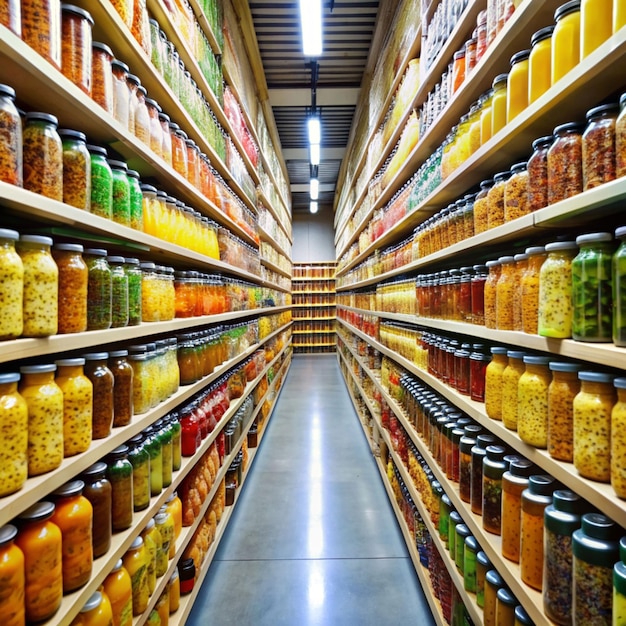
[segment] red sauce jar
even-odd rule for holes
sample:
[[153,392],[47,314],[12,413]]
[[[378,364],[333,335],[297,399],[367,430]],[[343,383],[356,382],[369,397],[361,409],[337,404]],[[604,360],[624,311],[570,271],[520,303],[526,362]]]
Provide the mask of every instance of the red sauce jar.
[[485,265],[474,265],[473,269],[475,273],[471,279],[471,322],[480,325],[484,325],[485,316],[484,301],[484,288],[488,273]]
[[484,402],[485,392],[485,378],[486,368],[490,360],[490,357],[479,352],[473,352],[470,356],[470,398],[475,401]]

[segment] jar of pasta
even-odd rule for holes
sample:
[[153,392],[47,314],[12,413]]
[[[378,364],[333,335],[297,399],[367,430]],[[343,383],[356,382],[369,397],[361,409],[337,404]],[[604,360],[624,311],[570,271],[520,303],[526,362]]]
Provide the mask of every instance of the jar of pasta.
[[528,107],[529,99],[529,62],[530,50],[523,50],[513,55],[510,61],[511,69],[508,76],[507,93],[506,121],[509,123],[518,115]]
[[553,204],[583,192],[582,151],[582,137],[583,125],[573,122],[557,126],[553,131],[555,139],[548,151],[548,203]]
[[93,384],[92,439],[101,439],[109,436],[113,425],[114,407],[113,393],[114,379],[113,374],[106,364],[110,353],[104,352],[84,354],[85,362],[85,374]]
[[522,323],[522,330],[527,333],[532,334],[537,334],[538,328],[539,290],[541,267],[546,257],[544,246],[531,247],[526,249],[525,253],[528,257],[526,268],[523,273],[520,280]]
[[20,626],[25,624],[25,588],[24,555],[22,551],[15,543],[17,528],[9,523],[0,528],[0,578],[3,582],[3,588],[0,597],[0,612],[7,626]]
[[18,391],[17,384],[20,379],[20,374],[15,373],[0,374],[0,422],[3,426],[3,436],[0,440],[0,455],[3,461],[0,471],[0,496],[6,496],[19,490],[25,483],[28,471],[28,405]]
[[59,334],[83,332],[87,329],[87,302],[88,270],[82,256],[83,246],[79,244],[55,244],[53,251],[53,256],[58,269],[58,330]]
[[54,361],[57,367],[56,382],[63,394],[63,453],[66,458],[84,452],[89,448],[92,438],[92,422],[93,386],[91,382],[84,374],[85,358],[71,358]]
[[91,187],[90,210],[93,214],[108,219],[112,219],[113,187],[113,177],[112,172],[107,160],[107,150],[100,146],[88,145],[87,147],[90,154],[91,168]]
[[133,616],[141,615],[146,610],[149,600],[149,594],[147,576],[147,554],[142,537],[139,536],[135,538],[130,547],[123,557],[123,565],[130,575],[132,583],[132,594]]
[[500,260],[490,260],[486,265],[489,273],[484,285],[484,323],[486,328],[495,329],[497,316],[496,311],[497,286],[501,273],[501,264]]
[[491,111],[491,122],[492,120],[491,133],[492,137],[498,133],[507,123],[507,90],[508,74],[500,74],[495,77],[492,85],[493,91],[493,95]]
[[590,109],[586,114],[587,124],[582,139],[582,164],[583,190],[591,189],[616,178],[616,127],[619,110],[619,104],[607,104]]
[[106,553],[110,549],[112,532],[112,521],[111,484],[106,478],[107,465],[100,460],[82,472],[81,477],[85,484],[83,495],[90,501],[93,510],[92,541],[93,554],[94,558],[98,558]]
[[111,269],[107,261],[107,250],[90,248],[84,251],[85,258],[88,269],[88,287],[87,312],[88,330],[101,330],[110,328],[112,323],[112,284]]
[[528,97],[529,105],[543,95],[551,86],[551,71],[552,39],[555,26],[549,26],[539,30],[532,35],[531,40],[531,51],[529,59],[529,75],[528,79],[529,85]]
[[531,462],[521,456],[510,460],[508,469],[502,476],[502,493],[501,497],[502,505],[501,535],[502,539],[502,556],[514,562],[519,562],[520,546],[522,493],[529,485],[529,477],[533,474],[535,467]]
[[618,228],[615,232],[615,237],[620,240],[620,244],[613,256],[612,263],[612,290],[613,312],[612,334],[614,345],[623,347],[626,346],[626,226]]
[[110,601],[113,615],[113,626],[132,626],[133,617],[132,612],[132,583],[130,577],[120,558],[105,579],[103,583],[103,589]]
[[580,48],[581,60],[589,55],[612,35],[613,29],[613,0],[582,0],[580,7],[580,25],[581,31]]
[[504,206],[504,194],[506,183],[510,176],[511,172],[500,172],[494,176],[494,183],[488,192],[487,201],[487,206],[488,214],[487,219],[488,223],[487,226],[489,230],[503,224],[505,211]]
[[555,13],[556,26],[553,35],[551,71],[551,80],[552,86],[580,62],[580,10],[581,4],[580,0],[570,0],[558,8]]
[[95,22],[88,12],[76,6],[68,4],[61,4],[61,26],[62,30],[61,51],[61,71],[68,79],[88,95],[91,93],[92,55],[92,29]]
[[112,328],[118,328],[127,326],[129,318],[129,284],[128,277],[124,268],[125,258],[121,256],[110,256],[106,258],[110,267],[111,273],[112,309]]
[[24,269],[21,257],[15,250],[15,243],[19,238],[19,232],[12,230],[0,229],[0,301],[2,305],[0,309],[0,339],[4,340],[17,338],[23,334],[23,301],[24,279]]
[[112,492],[112,527],[114,533],[128,528],[132,525],[133,517],[133,469],[132,465],[128,459],[129,448],[125,445],[121,445],[110,452],[107,458],[107,478],[111,484]]
[[502,420],[505,427],[512,430],[516,430],[518,422],[518,384],[521,376],[525,370],[525,366],[523,360],[526,353],[514,350],[508,350],[507,355],[508,363],[502,374]]
[[528,197],[528,191],[529,177],[526,163],[518,163],[511,168],[511,177],[505,182],[504,201],[504,221],[507,222],[517,218],[530,212]]
[[109,113],[113,113],[113,85],[112,64],[114,57],[112,51],[108,45],[100,42],[93,42],[92,47],[92,64],[91,87],[91,95],[92,99]]
[[528,203],[529,211],[532,212],[548,206],[549,202],[548,197],[548,152],[550,147],[554,141],[554,137],[551,135],[534,140],[532,144],[533,152],[527,164],[528,178]]
[[0,120],[5,130],[0,140],[0,181],[19,186],[23,185],[22,172],[23,163],[22,154],[22,122],[18,111],[14,103],[15,99],[15,90],[8,85],[0,84]]
[[61,69],[61,11],[60,0],[31,0],[21,2],[21,22],[22,40],[49,62],[57,69]]
[[480,190],[474,201],[474,233],[477,234],[488,230],[488,206],[487,199],[489,191],[493,184],[493,180],[491,179],[480,182]]
[[515,265],[513,256],[503,256],[498,259],[501,268],[499,277],[496,286],[495,313],[495,327],[499,330],[514,330],[514,302],[516,297],[515,280]]
[[581,382],[580,392],[576,395],[573,401],[574,435],[574,449],[573,453],[574,465],[580,474],[586,478],[602,482],[610,482],[611,422],[611,413],[616,401],[616,394],[613,384],[614,376],[605,372],[582,371],[577,374]]
[[527,356],[523,358],[525,369],[518,382],[517,431],[521,440],[537,448],[546,448],[548,437],[548,389],[552,378],[549,368],[550,357],[540,356]]
[[572,261],[578,248],[575,242],[569,241],[549,243],[544,249],[548,255],[540,270],[538,321],[538,335],[556,338],[570,338],[572,329]]
[[127,78],[129,71],[129,66],[117,59],[111,61],[113,93],[113,108],[112,112],[113,116],[125,129],[129,130],[129,118],[130,94],[127,82]]
[[84,133],[66,129],[60,129],[59,134],[62,140],[63,152],[63,202],[73,207],[89,211],[91,207],[91,159],[86,143],[86,137]]
[[507,348],[497,346],[491,348],[492,358],[486,369],[485,394],[485,410],[487,414],[491,419],[502,420],[502,375],[508,363],[507,352]]
[[124,226],[130,226],[130,185],[128,180],[126,163],[116,160],[109,160],[108,163],[112,172],[112,220]]
[[23,185],[25,189],[45,196],[54,200],[63,201],[63,153],[62,142],[57,131],[58,119],[52,115],[38,112],[26,113],[26,122],[23,134]]
[[549,367],[552,374],[552,380],[548,389],[548,453],[555,459],[572,463],[573,459],[573,402],[574,398],[580,390],[580,382],[578,378],[578,373],[581,369],[581,365],[575,363],[550,361]]
[[51,493],[55,503],[55,509],[51,521],[57,525],[61,531],[62,537],[62,557],[63,593],[69,593],[85,585],[91,577],[93,560],[92,539],[93,509],[91,503],[82,494],[85,483],[81,480],[73,480]]
[[594,233],[576,237],[576,243],[581,249],[572,262],[572,302],[573,306],[572,323],[572,337],[577,341],[610,342],[612,338],[612,289],[611,272],[613,245],[611,233]]

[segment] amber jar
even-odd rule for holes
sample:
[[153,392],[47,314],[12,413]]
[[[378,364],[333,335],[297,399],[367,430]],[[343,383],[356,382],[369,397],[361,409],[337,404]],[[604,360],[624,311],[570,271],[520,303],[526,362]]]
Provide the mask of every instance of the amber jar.
[[57,69],[61,69],[61,5],[60,0],[21,0],[21,18],[22,40],[48,61]]
[[91,92],[92,50],[92,29],[94,22],[90,14],[86,11],[76,6],[68,4],[61,4],[62,30],[61,57],[61,71],[66,77],[89,96]]
[[551,361],[549,365],[552,375],[552,380],[548,389],[548,452],[552,458],[571,463],[573,459],[573,439],[574,433],[573,402],[580,389],[580,382],[578,378],[578,373],[581,369],[581,364]]
[[491,419],[498,420],[502,420],[502,375],[508,363],[507,348],[495,346],[491,348],[492,358],[486,370],[485,395],[485,410],[487,414]]
[[511,167],[511,176],[506,182],[504,196],[504,221],[507,222],[527,214],[531,211],[530,210],[528,199],[528,193],[529,177],[526,163],[519,163]]
[[611,484],[617,496],[621,498],[626,498],[626,447],[623,442],[626,436],[626,378],[623,377],[614,379],[614,385],[617,392],[617,401],[613,407],[611,417]]
[[[21,4],[20,0],[5,0],[0,8],[0,24],[1,24],[9,29],[16,35],[21,38]],[[9,626],[13,626],[11,622]]]
[[526,249],[525,253],[528,257],[526,268],[523,273],[520,284],[521,296],[522,331],[531,334],[537,334],[538,330],[538,318],[540,273],[541,267],[547,255],[543,246],[534,246]]
[[498,591],[504,587],[504,582],[503,580],[496,570],[493,569],[488,571],[485,577],[484,596],[484,609],[483,614],[484,622],[484,626],[498,626],[496,620],[497,596]]
[[0,528],[0,578],[3,582],[3,592],[0,596],[0,615],[2,615],[5,626],[23,626],[25,622],[25,586],[24,555],[22,551],[14,542],[17,535],[17,529],[14,525],[6,524]]
[[516,296],[515,283],[515,265],[513,256],[505,256],[498,259],[501,268],[500,275],[496,284],[495,315],[495,327],[499,330],[514,330],[514,304]]
[[91,381],[93,385],[93,404],[92,439],[100,439],[108,437],[111,433],[114,415],[114,402],[113,397],[114,377],[107,365],[109,355],[106,351],[97,353],[89,353],[82,356],[86,359],[85,374]]
[[18,111],[14,103],[15,99],[15,90],[8,85],[0,84],[0,122],[4,131],[0,139],[0,181],[19,186],[23,185],[22,172],[23,163],[22,150],[22,122]]
[[112,63],[114,58],[112,50],[106,44],[99,42],[92,43],[92,64],[91,87],[91,96],[93,100],[109,113],[113,114],[113,86]]
[[500,172],[494,176],[494,183],[488,193],[487,200],[488,220],[488,229],[494,228],[503,224],[505,212],[504,203],[504,195],[506,183],[510,176],[510,172]]
[[58,269],[58,334],[85,332],[87,328],[87,297],[88,269],[82,257],[83,246],[79,244],[56,244],[53,250],[53,256]]
[[[21,375],[17,373],[5,373],[0,375],[0,420],[3,425],[3,437],[0,443],[0,452],[3,462],[0,472],[0,496],[5,496],[15,492],[22,488],[27,479],[28,453],[28,408],[24,398],[18,393],[17,384]],[[0,599],[0,607],[3,603]]]
[[127,359],[128,354],[128,350],[116,350],[110,352],[108,365],[114,377],[114,414],[113,427],[115,428],[127,425],[131,423],[133,415],[133,370]]
[[502,476],[502,556],[514,562],[519,563],[520,547],[522,493],[528,486],[530,476],[536,467],[526,459],[520,457],[510,461],[509,468]]
[[554,130],[554,141],[548,151],[548,203],[553,204],[583,192],[582,163],[582,135],[583,125],[573,122],[557,126]]
[[525,369],[518,382],[517,431],[521,440],[530,445],[539,448],[546,448],[548,436],[548,390],[552,377],[549,368],[550,357],[541,356],[532,356],[528,355],[523,358]]
[[128,572],[123,565],[122,559],[119,559],[115,566],[110,571],[103,583],[103,590],[109,599],[111,604],[113,619],[112,626],[132,626],[132,584],[130,576]]
[[134,508],[133,497],[133,468],[128,458],[129,449],[127,445],[121,445],[114,449],[107,457],[107,478],[111,484],[112,492],[112,530],[116,532],[127,529],[132,525]]
[[23,185],[25,189],[42,195],[54,200],[63,202],[63,148],[61,139],[57,131],[58,121],[55,116],[39,112],[26,113],[26,122],[23,134]]
[[619,104],[609,104],[596,107],[586,113],[587,125],[582,137],[582,166],[583,190],[588,190],[615,179],[616,175],[616,124],[619,112]]
[[525,369],[523,361],[525,353],[520,351],[508,350],[507,352],[508,364],[502,374],[502,421],[505,427],[512,430],[516,430],[518,421],[518,386],[519,380]]
[[533,152],[527,164],[528,178],[528,209],[532,212],[548,206],[549,202],[548,195],[548,154],[550,147],[554,141],[554,137],[551,135],[536,139],[532,144]]
[[498,260],[487,261],[487,266],[489,273],[484,288],[484,323],[486,328],[496,329],[496,306],[497,286],[501,273],[501,262]]
[[107,466],[105,462],[99,461],[83,471],[81,477],[85,484],[83,494],[91,503],[93,511],[92,538],[93,557],[97,558],[105,554],[109,549],[111,543],[112,529],[112,491],[111,484],[106,477]]

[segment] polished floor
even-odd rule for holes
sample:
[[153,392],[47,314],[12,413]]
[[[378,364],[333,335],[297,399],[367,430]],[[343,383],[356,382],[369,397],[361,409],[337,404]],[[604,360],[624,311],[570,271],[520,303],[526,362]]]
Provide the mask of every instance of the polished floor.
[[189,626],[253,625],[258,626],[353,626],[415,624],[427,626],[434,623],[374,462],[345,387],[335,356],[295,356],[279,401],[226,532],[187,622]]

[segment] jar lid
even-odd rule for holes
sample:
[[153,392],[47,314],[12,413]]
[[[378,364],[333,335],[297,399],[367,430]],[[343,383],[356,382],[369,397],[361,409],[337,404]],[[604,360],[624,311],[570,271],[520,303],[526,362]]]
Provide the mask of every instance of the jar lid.
[[166,523],[167,518],[167,514],[164,512],[160,512],[154,517],[155,522],[157,525]]
[[452,510],[449,515],[452,526],[455,526],[461,523],[462,523],[463,519],[459,513],[455,510]]
[[576,244],[580,246],[591,243],[609,242],[613,240],[612,234],[607,232],[600,232],[598,233],[594,233],[582,235],[576,237]]
[[99,475],[104,475],[107,469],[106,463],[102,461],[98,461],[87,468],[81,473],[81,475],[95,478]]
[[620,537],[623,530],[607,516],[597,513],[587,513],[582,516],[582,527],[574,531],[572,537],[572,551],[574,556],[592,565],[609,568],[620,559]]
[[86,143],[86,134],[80,131],[75,130],[71,129],[58,129],[58,133],[62,140],[63,139],[67,138],[71,139],[75,139]]
[[143,538],[139,534],[133,541],[130,546],[129,549],[135,550],[140,548],[143,544],[144,543]]
[[161,112],[162,110],[161,106],[153,99],[151,98],[145,98],[145,101],[146,105],[150,106],[157,110],[157,112]]
[[43,112],[28,112],[25,116],[27,122],[32,120],[33,121],[43,121],[47,122],[56,126],[58,125],[58,118],[53,115]]
[[195,577],[195,566],[193,558],[188,558],[186,559],[181,559],[178,565],[178,569],[181,581],[185,581]]
[[523,362],[527,364],[538,365],[548,365],[550,361],[550,357],[544,356],[527,355],[523,357]]
[[582,367],[582,364],[576,363],[565,362],[551,361],[549,364],[549,369],[553,371],[571,373],[576,373],[580,371]]
[[110,451],[109,456],[110,456],[114,458],[121,457],[125,457],[129,454],[129,449],[128,445],[124,444],[123,444]]
[[526,261],[528,259],[528,255],[524,253],[520,253],[515,255],[514,256],[514,261],[517,263],[522,261]]
[[100,606],[102,602],[102,593],[99,591],[95,591],[84,604],[79,613],[86,613],[92,611]]
[[102,257],[106,257],[108,254],[107,250],[103,249],[92,248],[88,248],[83,251],[86,255]]
[[157,194],[157,190],[154,186],[147,184],[141,184],[140,187],[141,191],[144,192],[153,193]]
[[18,515],[19,520],[32,522],[45,520],[49,518],[53,515],[55,508],[54,503],[47,501],[41,501],[32,505]]
[[512,256],[501,256],[503,257],[499,257],[498,262],[501,264],[510,264],[514,262],[514,257]]
[[132,83],[138,87],[142,84],[138,76],[129,73],[127,77],[127,81]]
[[501,265],[499,260],[489,260],[491,261],[487,261],[486,264],[487,269]]
[[156,264],[153,262],[142,262],[141,261],[140,266],[142,270],[153,271],[156,269]]
[[477,552],[477,562],[481,564],[483,566],[487,568],[491,567],[492,566],[491,562],[484,551],[480,550],[482,551]]
[[453,56],[453,57],[455,60],[459,59],[464,58],[466,53],[464,49],[462,50],[456,51]]
[[531,246],[533,247],[526,248],[525,253],[528,257],[543,254],[545,253],[545,247],[543,246]]
[[481,190],[484,190],[492,186],[494,181],[492,180],[494,179],[488,179],[481,181],[479,187],[480,185]]
[[598,106],[591,109],[586,113],[586,117],[587,121],[591,121],[591,119],[602,115],[606,113],[612,113],[616,115],[619,113],[620,107],[618,103],[611,103]]
[[90,23],[90,27],[94,25],[94,21],[92,17],[88,12],[81,8],[74,5],[62,3],[61,6],[61,11],[70,13],[78,16],[86,20]]
[[55,361],[55,364],[59,367],[68,367],[81,366],[85,364],[85,358],[68,358],[66,359],[60,359]]
[[532,142],[532,147],[534,151],[550,146],[554,142],[554,138],[553,134],[548,136],[544,136],[537,139]]
[[1,228],[3,229],[0,229],[0,239],[12,240],[14,241],[18,240],[20,236],[18,232],[14,230]]
[[626,237],[626,226],[622,226],[622,227],[617,228],[615,232],[615,237],[618,238]]
[[474,447],[479,450],[484,450],[490,445],[495,443],[497,439],[493,435],[485,433],[486,434],[479,434],[476,438],[476,443]]
[[581,0],[570,0],[570,1],[562,5],[556,9],[554,17],[556,22],[561,19],[570,13],[580,11]]
[[105,360],[109,358],[109,353],[107,352],[96,352],[92,353],[87,353],[82,355],[85,359],[87,361],[92,361]]
[[107,261],[112,264],[124,264],[126,261],[124,257],[120,256],[107,256]]
[[502,587],[504,584],[504,580],[497,571],[492,569],[487,572],[485,576],[486,582],[493,587],[498,588]]
[[110,47],[106,44],[102,42],[99,42],[95,41],[93,42],[92,43],[92,49],[94,49],[102,51],[109,55],[111,57],[113,57],[113,53]]
[[0,84],[0,95],[5,96],[7,96],[13,99],[15,99],[16,95],[16,93],[14,89],[10,86],[5,84]]
[[619,378],[615,378],[613,382],[614,386],[619,389],[626,389],[626,377],[621,377]]
[[137,265],[138,267],[139,263],[140,263],[138,258],[125,258],[125,263],[128,265]]
[[522,351],[514,350],[507,350],[507,356],[510,358],[521,360],[526,356],[526,353]]
[[87,144],[87,148],[90,153],[90,154],[95,155],[102,156],[106,157],[108,153],[107,154],[107,150],[105,147],[91,144]]
[[466,537],[464,541],[466,550],[468,550],[471,552],[476,553],[478,550],[479,546],[478,542],[474,536],[470,535]]
[[529,489],[531,493],[538,495],[551,496],[555,488],[558,484],[552,476],[546,475],[533,475],[529,477]]
[[171,119],[169,115],[163,112],[160,112],[159,115],[159,120],[166,122],[168,125],[169,126]]
[[562,124],[554,128],[553,133],[556,136],[562,135],[571,132],[577,132],[579,133],[583,130],[584,126],[582,123],[574,122],[570,122],[568,123]]
[[500,172],[494,175],[494,183],[499,183],[507,180],[511,176],[511,172],[510,171],[506,171],[504,172]]
[[29,243],[34,243],[48,246],[52,246],[53,242],[52,238],[46,236],[30,235],[21,235],[20,242]]
[[126,73],[129,73],[129,66],[125,63],[115,58],[112,62],[112,67],[118,69],[120,69]]
[[83,245],[79,244],[63,243],[59,243],[54,246],[54,250],[66,251],[80,253],[82,254],[84,250]]
[[510,60],[510,65],[512,66],[520,62],[524,61],[528,59],[530,55],[530,50],[526,49],[518,52],[513,55]]
[[582,516],[582,532],[591,537],[608,540],[619,540],[621,533],[621,529],[615,522],[605,515],[598,513],[587,513]]
[[124,357],[128,356],[128,350],[118,350],[110,351],[109,353],[109,357],[112,358],[117,358]]
[[499,461],[503,459],[506,453],[506,447],[499,445],[490,445],[486,447],[486,455],[489,460],[494,461]]
[[531,47],[534,47],[538,42],[542,41],[551,37],[553,33],[555,26],[549,26],[541,29],[535,32],[531,37]]
[[5,373],[0,374],[0,384],[7,384],[14,383],[19,381],[21,377],[19,373],[15,372]]
[[565,489],[559,489],[553,492],[553,503],[552,505],[556,510],[566,512],[578,514],[582,514],[585,507],[588,506],[584,500],[573,491]]
[[515,608],[515,623],[518,623],[522,626],[534,626],[534,622],[532,620],[528,615],[526,611],[522,605],[517,605]]
[[136,170],[128,169],[127,168],[127,172],[126,172],[128,177],[140,180],[140,174]]
[[529,460],[525,458],[521,457],[512,460],[509,464],[509,472],[513,475],[519,477],[525,478],[529,478],[535,470],[535,465]]
[[471,535],[471,532],[467,525],[463,523],[459,524],[457,524],[455,530],[456,534],[460,536],[461,537],[465,538]]
[[41,364],[39,365],[20,366],[20,372],[23,374],[29,374],[48,373],[55,372],[57,368],[56,364]]
[[606,383],[610,384],[614,382],[615,376],[609,373],[604,372],[592,371],[578,371],[578,378],[583,381],[590,382],[602,383]]
[[17,535],[18,530],[14,525],[10,524],[6,524],[0,528],[0,546],[4,545],[14,540]]
[[121,170],[125,172],[127,171],[127,163],[117,160],[110,159],[109,158],[108,163],[111,168],[115,170]]
[[550,243],[545,246],[545,251],[549,253],[552,252],[557,251],[574,250],[578,247],[575,241],[560,241],[556,242]]
[[517,606],[518,601],[512,593],[506,587],[501,587],[497,592],[497,600],[505,605],[513,607]]
[[506,84],[508,80],[508,75],[507,73],[503,73],[496,76],[493,81],[492,86],[494,89],[497,85]]
[[112,573],[116,572],[122,569],[123,565],[123,562],[121,558],[120,557],[111,570]]
[[51,493],[53,496],[60,497],[69,497],[81,495],[84,488],[85,484],[82,480],[78,479],[68,482]]

